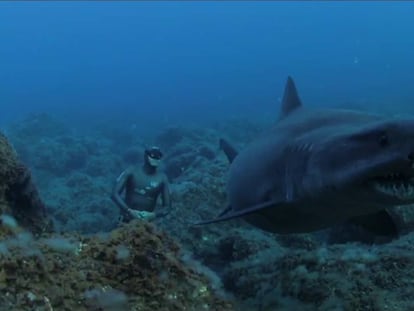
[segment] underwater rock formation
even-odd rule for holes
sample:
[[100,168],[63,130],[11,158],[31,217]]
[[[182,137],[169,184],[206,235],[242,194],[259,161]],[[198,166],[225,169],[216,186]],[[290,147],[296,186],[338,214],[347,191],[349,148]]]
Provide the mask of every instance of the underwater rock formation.
[[[224,284],[227,290],[237,293],[238,298],[246,303],[240,310],[350,310],[365,310],[369,311],[388,310],[414,310],[414,303],[412,299],[413,288],[412,281],[414,277],[414,251],[413,244],[414,234],[410,234],[385,246],[370,246],[354,243],[326,246],[320,245],[311,249],[290,249],[279,246],[260,250],[242,260],[230,263],[222,272]],[[240,235],[238,239],[245,240],[247,235]]]
[[56,120],[50,115],[46,113],[34,113],[29,115],[20,122],[16,122],[11,126],[11,130],[15,136],[30,139],[37,139],[47,137],[56,137],[70,133],[69,130],[61,123]]
[[33,182],[29,169],[20,162],[15,151],[4,135],[0,133],[0,211],[1,215],[12,215],[16,218],[20,225],[35,233],[39,233],[49,228],[50,224],[47,219],[46,214],[46,209],[44,204],[40,198],[36,187]]
[[166,155],[164,162],[164,170],[169,179],[173,180],[180,177],[187,170],[193,170],[198,168],[204,160],[210,161],[214,159],[218,150],[217,145],[219,137],[219,133],[207,130],[206,129],[202,130],[198,128],[171,127],[163,130],[160,134],[155,137],[156,144],[159,145]]
[[161,310],[177,311],[186,310],[233,310],[231,305],[224,297],[219,297],[208,278],[182,259],[181,251],[176,243],[164,234],[156,230],[154,226],[137,220],[105,235],[84,237],[74,234],[62,236],[45,234],[41,239],[33,239],[31,235],[13,226],[2,224],[0,228],[3,238],[0,248],[0,310],[7,310],[126,310],[156,311]]

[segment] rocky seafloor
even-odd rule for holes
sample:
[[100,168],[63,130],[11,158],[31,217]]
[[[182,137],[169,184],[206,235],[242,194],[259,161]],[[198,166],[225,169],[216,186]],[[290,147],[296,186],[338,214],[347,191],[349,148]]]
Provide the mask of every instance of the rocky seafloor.
[[[278,235],[263,232],[239,220],[200,227],[191,226],[192,222],[216,216],[226,204],[225,183],[228,163],[216,144],[223,134],[240,149],[268,124],[236,119],[206,127],[168,127],[151,136],[142,136],[128,128],[106,126],[83,132],[72,130],[48,115],[42,114],[32,116],[7,128],[7,135],[23,162],[30,167],[41,195],[54,222],[57,233],[34,237],[17,227],[4,224],[1,228],[3,241],[0,245],[0,289],[2,293],[0,309],[11,310],[166,310],[292,310],[414,310],[414,236],[411,223],[407,222],[400,238],[380,243],[354,238],[336,239],[339,243],[327,238],[339,232],[327,230],[316,234]],[[164,150],[165,156],[163,167],[171,182],[173,209],[168,215],[150,224],[138,221],[122,226],[118,224],[119,211],[108,197],[115,179],[127,166],[141,162],[144,145],[157,144]]]

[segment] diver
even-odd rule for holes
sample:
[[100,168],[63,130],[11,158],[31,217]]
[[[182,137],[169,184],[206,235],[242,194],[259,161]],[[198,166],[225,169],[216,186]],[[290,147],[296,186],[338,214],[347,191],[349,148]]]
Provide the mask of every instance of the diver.
[[[162,151],[156,146],[148,148],[144,151],[144,164],[138,167],[134,166],[127,169],[121,173],[117,180],[112,192],[111,198],[121,210],[121,221],[126,222],[139,218],[139,219],[152,220],[156,218],[164,216],[171,211],[171,205],[169,183],[166,175],[158,170],[159,165],[163,156]],[[159,211],[155,211],[157,200],[161,195],[163,210]],[[125,200],[120,196],[125,189]]]

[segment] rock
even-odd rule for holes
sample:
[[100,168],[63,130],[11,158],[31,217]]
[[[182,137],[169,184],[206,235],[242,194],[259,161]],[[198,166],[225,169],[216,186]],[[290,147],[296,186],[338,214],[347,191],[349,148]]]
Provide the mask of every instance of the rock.
[[2,215],[10,215],[14,216],[19,224],[34,233],[40,233],[46,230],[50,229],[50,223],[46,216],[46,208],[38,193],[37,189],[32,179],[29,169],[21,163],[15,151],[4,135],[0,133],[0,211]]
[[233,310],[231,303],[216,291],[211,280],[194,264],[183,259],[180,248],[173,240],[150,224],[137,220],[105,235],[81,236],[74,234],[58,235],[46,234],[40,239],[34,239],[26,235],[11,235],[2,242],[3,250],[0,256],[0,310],[137,310],[148,311],[215,310],[228,311]]

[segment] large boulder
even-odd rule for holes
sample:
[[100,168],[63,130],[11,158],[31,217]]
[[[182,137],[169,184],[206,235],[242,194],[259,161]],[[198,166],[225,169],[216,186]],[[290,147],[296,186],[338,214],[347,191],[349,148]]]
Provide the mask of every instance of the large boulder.
[[5,215],[12,215],[18,221],[19,225],[29,230],[34,233],[40,233],[50,228],[50,223],[47,219],[45,206],[39,196],[37,189],[33,182],[29,169],[21,163],[14,149],[9,143],[6,137],[0,132],[0,212],[2,216],[1,221],[5,221]]

